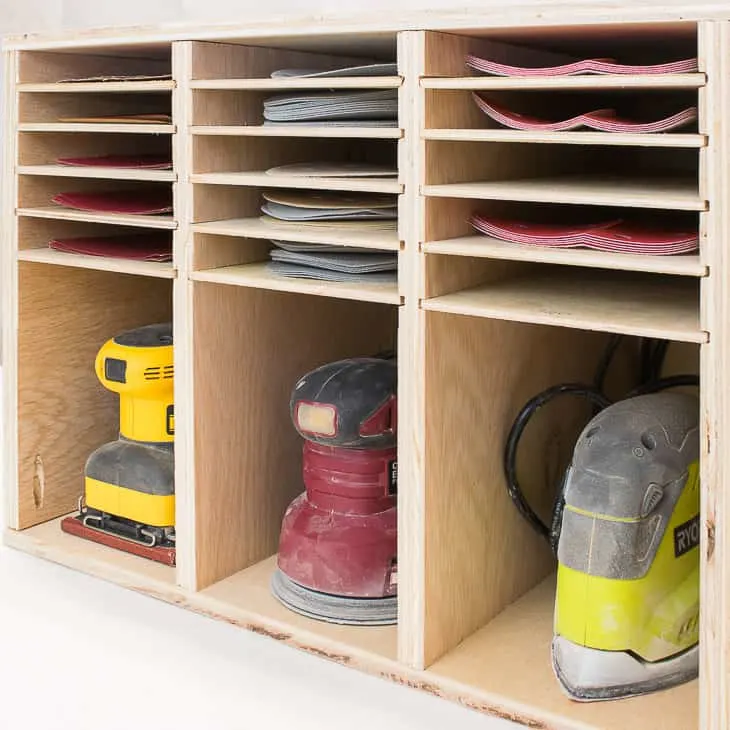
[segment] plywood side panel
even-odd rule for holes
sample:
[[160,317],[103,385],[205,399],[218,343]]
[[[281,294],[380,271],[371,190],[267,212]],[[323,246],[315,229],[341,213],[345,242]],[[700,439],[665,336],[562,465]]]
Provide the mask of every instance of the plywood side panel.
[[299,377],[311,368],[342,357],[373,354],[393,347],[395,332],[395,307],[331,299],[218,284],[194,283],[194,331],[195,447],[197,582],[201,589],[276,552],[281,519],[288,503],[303,489],[301,479],[301,440],[291,424],[288,407],[290,392]]
[[17,479],[19,492],[18,521],[21,529],[73,511],[83,488],[83,472],[85,461],[94,449],[115,438],[118,432],[118,408],[116,396],[101,387],[94,372],[94,360],[98,350],[107,339],[129,328],[169,319],[171,315],[171,282],[166,280],[25,262],[19,264],[18,389],[18,440],[19,457]]
[[17,268],[15,260],[17,249],[17,219],[15,215],[18,195],[18,183],[14,173],[17,160],[17,136],[14,131],[17,124],[17,96],[18,52],[11,51],[2,53],[4,72],[2,90],[3,112],[3,150],[1,186],[3,223],[0,238],[2,245],[0,249],[0,321],[2,333],[0,359],[2,363],[3,397],[2,413],[3,417],[2,469],[5,503],[5,522],[11,528],[19,527],[17,469],[18,452],[17,443],[18,426],[17,419],[17,380],[18,376],[17,333],[18,304],[17,297]]
[[699,727],[703,730],[724,730],[730,726],[730,560],[730,460],[727,447],[730,439],[730,339],[727,332],[730,319],[730,295],[727,284],[730,277],[730,257],[727,246],[730,235],[730,68],[730,28],[727,22],[701,24],[699,44],[700,61],[707,75],[707,87],[700,94],[700,129],[709,133],[709,142],[702,159],[701,191],[710,203],[705,222],[708,239],[703,254],[711,272],[701,286],[701,326],[709,332],[709,342],[701,348],[701,403],[703,432],[701,459],[701,506],[700,687],[700,710]]
[[173,323],[175,342],[175,431],[176,545],[176,580],[183,588],[196,589],[195,561],[196,551],[194,480],[195,455],[193,448],[194,412],[193,391],[193,366],[192,362],[194,343],[192,300],[192,286],[187,277],[192,267],[193,238],[191,228],[193,217],[193,185],[188,181],[192,168],[192,140],[188,132],[192,114],[192,92],[189,85],[192,74],[192,42],[173,43],[172,52],[173,77],[176,83],[172,98],[172,110],[176,131],[173,138],[172,158],[177,181],[173,188],[173,204],[178,226],[173,239],[173,259],[178,275],[173,285]]
[[424,67],[424,32],[399,33],[398,42],[399,73],[405,80],[399,92],[399,119],[405,135],[399,144],[399,170],[404,189],[399,205],[399,233],[405,245],[399,256],[399,288],[405,299],[398,334],[399,402],[398,464],[399,480],[398,500],[399,520],[398,608],[399,612],[398,657],[405,665],[418,669],[424,668],[425,594],[425,510],[423,464],[425,425],[424,414],[424,315],[419,305],[424,289],[424,264],[420,249],[424,227],[424,200],[419,191],[424,178],[425,146],[421,138],[424,93],[418,83]]
[[[549,546],[526,524],[507,495],[503,469],[503,451],[510,426],[523,404],[543,389],[560,382],[591,381],[606,337],[584,332],[443,314],[428,313],[426,332],[426,432],[425,455],[426,481],[426,656],[429,663],[451,649],[555,569]],[[528,501],[546,518],[560,472],[587,417],[584,404],[568,399],[546,408],[525,433],[518,455],[518,474]]]

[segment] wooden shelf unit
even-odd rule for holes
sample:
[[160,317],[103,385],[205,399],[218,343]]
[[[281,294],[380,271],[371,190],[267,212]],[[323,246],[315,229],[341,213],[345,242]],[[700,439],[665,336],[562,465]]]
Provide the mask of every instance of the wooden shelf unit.
[[[496,7],[477,12],[417,15],[389,27],[367,21],[250,28],[86,34],[82,37],[13,39],[6,46],[3,267],[6,544],[341,663],[529,727],[566,730],[643,730],[649,717],[664,730],[727,730],[730,726],[730,539],[728,535],[730,462],[721,446],[730,436],[726,283],[730,265],[723,243],[730,235],[730,29],[728,19],[663,8],[662,17],[606,11],[586,25],[556,10],[538,24],[527,10]],[[699,680],[641,698],[597,704],[573,703],[563,695],[550,668],[555,562],[548,548],[522,519],[506,493],[502,467],[504,440],[517,411],[533,394],[554,383],[590,379],[611,333],[624,334],[628,344],[616,362],[612,388],[633,382],[633,342],[641,336],[670,339],[667,372],[697,372],[701,375],[702,441],[702,673]],[[329,625],[288,612],[270,594],[281,516],[301,488],[301,444],[285,408],[293,385],[307,369],[338,358],[379,352],[397,347],[399,374],[399,613],[397,626],[371,629]],[[102,342],[126,328],[170,318],[175,330],[177,565],[171,569],[62,533],[59,521],[76,508],[87,454],[117,434],[117,401],[97,383],[91,364]],[[669,136],[522,135],[481,125],[470,96],[473,90],[513,95],[586,94],[658,94],[697,99],[698,130]],[[468,221],[473,213],[549,210],[568,217],[579,208],[685,217],[698,227],[700,251],[688,256],[653,257],[522,247],[477,235]],[[463,61],[467,52],[488,54],[502,42],[655,61],[697,55],[699,72],[681,75],[531,79],[475,77]],[[69,182],[53,161],[68,147],[77,154],[121,154],[131,144],[172,154],[173,169],[142,177],[103,169],[69,174],[75,190],[127,189],[149,184],[173,186],[174,213],[160,217],[88,213],[54,206],[50,199]],[[396,128],[262,127],[261,103],[270,93],[331,89],[394,89],[400,104]],[[261,221],[262,193],[267,189],[368,191],[391,194],[399,207],[393,230],[311,229]],[[398,284],[345,284],[276,277],[266,267],[272,240],[339,244],[393,252],[398,256]],[[559,471],[586,416],[575,403],[548,408],[529,438],[530,461],[520,465],[528,492],[542,509],[552,497],[544,474]],[[173,239],[173,263],[134,262],[58,253],[45,246],[50,236],[146,229],[168,229]],[[386,180],[277,178],[264,172],[275,165],[354,159],[397,164],[397,177]],[[48,117],[66,109],[75,114],[134,113],[138,98],[166,99],[173,123],[162,125],[63,123]],[[398,76],[384,78],[271,79],[278,68],[326,68],[397,60]],[[66,81],[96,75],[136,77],[127,81]],[[591,175],[574,168],[590,157]],[[173,79],[137,79],[171,73]]]

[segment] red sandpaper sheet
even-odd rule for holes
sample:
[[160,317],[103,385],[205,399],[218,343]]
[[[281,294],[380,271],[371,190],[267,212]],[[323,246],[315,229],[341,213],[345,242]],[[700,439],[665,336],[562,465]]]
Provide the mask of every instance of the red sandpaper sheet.
[[472,95],[481,111],[502,126],[523,131],[565,131],[586,128],[598,131],[618,133],[652,133],[667,132],[686,126],[697,119],[697,107],[689,107],[667,117],[649,121],[619,117],[613,109],[598,109],[565,119],[556,121],[543,119],[512,111],[500,105],[493,100],[488,100],[477,94]]
[[58,158],[58,164],[69,166],[90,167],[104,167],[138,169],[172,169],[172,162],[168,156],[158,155],[106,155],[104,156],[78,157],[68,157]]
[[501,76],[542,77],[590,74],[657,75],[697,72],[698,67],[697,58],[685,59],[664,63],[642,65],[636,64],[622,64],[611,58],[576,59],[574,62],[553,66],[532,67],[522,66],[517,63],[507,64],[479,57],[469,53],[466,58],[467,66],[487,74]]
[[83,192],[62,192],[52,198],[52,202],[62,206],[88,212],[149,215],[167,213],[172,212],[172,191],[168,188],[162,190],[158,189],[149,189],[130,191],[115,191],[95,193]]
[[559,248],[574,248],[581,247],[608,252],[616,252],[657,255],[673,255],[696,251],[699,246],[698,231],[681,227],[674,228],[657,224],[629,222],[618,219],[582,224],[562,224],[525,222],[477,215],[472,217],[471,222],[475,229],[484,234],[500,240],[525,245]]
[[155,561],[170,566],[175,566],[176,560],[176,553],[175,548],[157,547],[147,547],[116,536],[86,527],[77,517],[69,516],[61,521],[61,530],[67,533],[115,549]]
[[72,238],[56,239],[49,240],[49,247],[55,250],[76,254],[145,261],[167,262],[172,260],[172,242],[170,233],[156,231],[115,236],[76,237]]

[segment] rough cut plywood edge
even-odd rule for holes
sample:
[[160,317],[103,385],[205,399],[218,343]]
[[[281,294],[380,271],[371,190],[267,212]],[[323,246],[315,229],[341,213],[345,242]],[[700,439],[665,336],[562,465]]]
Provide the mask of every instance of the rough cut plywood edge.
[[46,83],[22,83],[17,86],[18,91],[22,93],[134,93],[167,91],[174,89],[174,82],[165,80],[154,80],[150,81],[91,82],[59,83],[52,82]]
[[472,77],[450,78],[431,77],[421,79],[422,88],[449,90],[503,90],[512,89],[527,90],[558,89],[563,90],[648,89],[653,88],[688,89],[699,88],[705,84],[706,78],[704,73],[693,73],[689,74],[655,75],[640,75],[549,77]]
[[3,136],[2,187],[2,209],[3,221],[0,252],[0,302],[0,322],[2,326],[2,371],[3,393],[2,414],[3,418],[2,469],[5,503],[5,520],[8,527],[17,527],[19,523],[18,468],[18,308],[18,273],[16,260],[18,223],[15,214],[17,202],[18,180],[14,173],[17,157],[17,135],[12,131],[17,123],[18,115],[17,96],[14,92],[14,85],[17,81],[19,53],[6,51],[3,55],[4,81],[2,90],[5,131]]
[[310,229],[296,225],[279,225],[267,223],[258,218],[234,219],[196,223],[191,225],[194,233],[231,237],[329,244],[397,251],[401,248],[396,231],[386,232],[349,231],[344,227],[326,227]]
[[674,148],[700,148],[706,144],[706,136],[699,134],[670,133],[650,134],[582,131],[570,132],[554,132],[526,131],[506,129],[425,129],[422,137],[427,140],[470,142],[498,142],[548,144],[657,147]]
[[730,588],[730,529],[727,481],[730,474],[726,444],[730,430],[730,400],[728,396],[728,374],[730,363],[730,348],[728,342],[728,320],[730,312],[727,283],[730,272],[730,262],[726,245],[711,245],[727,241],[730,228],[730,177],[728,173],[730,94],[730,64],[727,59],[730,30],[728,24],[703,23],[699,29],[699,61],[708,76],[708,85],[700,94],[700,123],[710,134],[710,145],[701,159],[701,188],[706,190],[711,207],[706,219],[709,242],[705,252],[710,273],[701,290],[701,314],[703,326],[709,330],[711,342],[700,350],[702,445],[701,456],[700,545],[700,648],[700,727],[704,730],[726,730],[730,724]]
[[399,194],[402,190],[401,184],[396,180],[387,179],[349,178],[305,177],[282,175],[270,175],[262,172],[234,172],[200,173],[190,175],[192,183],[203,184],[237,186],[257,186],[268,188],[310,189],[355,192],[367,192],[387,194]]
[[521,25],[535,27],[562,24],[569,26],[602,23],[671,23],[730,18],[727,4],[723,2],[692,4],[684,0],[655,0],[623,6],[608,2],[578,4],[564,0],[548,4],[529,0],[525,3],[453,10],[443,9],[391,12],[385,15],[366,12],[358,15],[353,13],[303,14],[297,17],[290,14],[272,15],[265,19],[211,24],[171,23],[141,26],[105,27],[53,33],[29,33],[8,35],[3,40],[4,50],[52,50],[72,47],[93,49],[122,44],[131,46],[187,40],[214,41],[294,38],[322,34],[387,34],[399,31],[428,29],[458,32],[481,27],[498,29]]
[[384,284],[368,284],[333,282],[321,282],[281,277],[276,276],[266,271],[265,264],[244,264],[194,272],[190,272],[190,279],[196,281],[257,288],[336,298],[398,305],[402,302],[396,285]]
[[18,175],[26,175],[81,178],[159,182],[174,182],[176,178],[175,172],[166,170],[151,170],[105,167],[92,167],[53,165],[22,165],[17,168]]
[[423,288],[422,267],[419,244],[423,234],[423,200],[419,193],[420,184],[424,174],[425,148],[420,136],[421,120],[425,99],[417,83],[425,67],[425,34],[421,32],[407,32],[398,37],[399,72],[406,80],[399,93],[399,120],[406,133],[399,144],[398,157],[399,169],[404,186],[399,224],[405,246],[399,257],[399,280],[405,303],[401,309],[398,331],[399,400],[398,467],[402,485],[398,492],[399,578],[399,613],[401,620],[398,642],[398,658],[414,670],[422,670],[427,662],[425,647],[426,621],[425,489],[423,468],[424,458],[425,420],[423,416],[425,397],[425,319],[418,306]]
[[100,271],[106,271],[158,278],[174,279],[176,275],[176,271],[171,264],[166,263],[142,261],[134,261],[61,252],[46,248],[24,249],[18,252],[18,260],[61,266],[82,268]]
[[427,670],[422,671],[410,669],[394,660],[326,638],[314,632],[306,631],[268,617],[177,586],[171,581],[163,580],[123,567],[115,560],[93,558],[95,544],[90,550],[61,550],[55,542],[32,537],[32,529],[24,531],[4,530],[3,544],[19,551],[97,578],[150,597],[274,640],[326,660],[453,702],[486,715],[510,721],[534,730],[602,730],[599,726],[535,709],[446,678],[437,676]]
[[309,78],[251,78],[229,79],[210,79],[194,80],[190,83],[192,89],[225,91],[230,90],[264,90],[337,89],[381,89],[398,88],[404,82],[401,77],[353,77]]
[[705,277],[709,271],[700,261],[699,256],[694,255],[680,256],[657,256],[634,254],[611,253],[581,249],[564,249],[514,244],[485,236],[476,235],[423,243],[422,248],[425,253],[435,255],[493,258],[495,259],[527,261],[558,265],[564,265],[689,276],[696,277]]
[[49,133],[51,132],[72,133],[147,134],[175,134],[175,129],[173,125],[163,124],[140,124],[106,123],[24,123],[18,125],[18,131],[23,132]]
[[274,127],[259,125],[244,126],[230,125],[199,125],[191,127],[191,134],[199,136],[283,137],[310,138],[378,139],[399,139],[402,135],[402,130],[398,128],[359,127],[355,125],[351,127],[314,127],[280,126]]
[[[191,227],[193,216],[192,186],[189,182],[189,175],[193,168],[193,140],[189,134],[178,132],[173,137],[173,165],[178,181],[173,188],[175,214],[180,224],[173,237],[173,258],[181,274],[173,286],[173,324],[175,335],[175,388],[176,432],[175,436],[176,532],[178,536],[177,582],[186,589],[197,589],[197,544],[196,519],[194,430],[195,426],[193,374],[193,356],[194,340],[192,283],[187,279],[192,267],[193,237]],[[179,130],[187,130],[192,119],[192,94],[190,83],[193,73],[193,55],[192,42],[174,44],[172,51],[172,71],[176,86],[172,96],[172,111]]]
[[63,208],[59,206],[49,206],[36,208],[20,208],[16,211],[18,216],[23,217],[74,221],[156,229],[174,230],[177,226],[177,222],[172,216],[150,215],[99,214]]

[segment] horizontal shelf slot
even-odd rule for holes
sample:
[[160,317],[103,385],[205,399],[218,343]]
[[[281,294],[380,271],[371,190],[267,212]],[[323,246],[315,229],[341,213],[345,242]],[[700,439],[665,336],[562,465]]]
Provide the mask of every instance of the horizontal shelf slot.
[[428,196],[441,197],[532,202],[598,205],[693,211],[705,211],[708,204],[700,197],[695,180],[669,179],[606,178],[573,176],[564,178],[541,178],[446,184],[423,186],[423,193]]
[[480,286],[424,300],[422,306],[424,310],[531,323],[700,343],[707,342],[707,333],[700,328],[698,287],[694,281],[678,277],[668,278],[635,274],[620,275],[592,270],[556,271],[506,280],[498,283]]
[[701,263],[699,255],[658,256],[634,254],[613,253],[583,249],[565,249],[516,244],[480,235],[476,235],[423,243],[422,250],[429,254],[491,258],[504,260],[527,261],[551,264],[655,273],[699,277],[707,276],[707,267]]
[[205,222],[193,224],[193,231],[197,233],[245,238],[328,244],[397,251],[401,246],[396,232],[378,232],[349,231],[345,228],[331,228],[309,229],[305,226],[291,225],[277,225],[265,222],[258,218],[237,219]]
[[176,272],[171,263],[129,260],[69,253],[58,251],[48,248],[21,249],[18,253],[18,260],[55,265],[121,273],[160,278],[175,278]]
[[146,93],[170,91],[175,88],[175,82],[171,80],[143,80],[141,81],[100,81],[64,83],[22,83],[17,85],[17,90],[22,93],[65,93],[69,94],[78,93]]
[[17,167],[17,173],[21,175],[31,175],[51,177],[85,178],[157,182],[176,182],[177,174],[171,170],[138,169],[106,167],[51,165],[26,165]]
[[333,298],[399,305],[401,300],[396,284],[333,282],[314,281],[305,279],[290,279],[274,275],[267,269],[266,262],[229,266],[207,270],[192,272],[190,278],[197,281],[313,295]]
[[479,142],[513,142],[588,145],[664,147],[699,148],[707,145],[707,136],[700,134],[664,133],[656,134],[618,133],[587,131],[540,132],[503,129],[425,129],[422,135],[422,139],[440,141]]
[[619,90],[646,89],[696,89],[705,85],[706,77],[704,73],[690,73],[670,75],[631,75],[524,77],[480,77],[444,78],[434,77],[421,79],[421,87],[429,89],[464,90]]
[[198,125],[191,128],[192,134],[200,136],[230,136],[253,137],[290,137],[313,138],[333,138],[398,139],[404,135],[400,128],[359,127],[354,125],[350,127],[302,126],[277,126],[251,125],[247,126],[235,125]]
[[337,89],[388,89],[400,87],[403,82],[402,78],[397,76],[387,77],[352,77],[310,78],[250,78],[194,80],[189,84],[193,89],[216,90],[275,90],[280,91],[312,89],[330,90]]
[[223,613],[227,613],[227,609],[240,609],[265,617],[267,621],[275,622],[282,630],[290,631],[297,636],[299,641],[317,643],[324,641],[330,643],[331,651],[341,653],[345,645],[348,653],[357,654],[364,652],[395,661],[397,652],[397,630],[396,626],[374,627],[356,627],[331,624],[306,618],[287,609],[272,596],[270,586],[271,577],[276,565],[276,557],[272,556],[201,591],[199,595],[202,601],[215,600],[223,609]]
[[262,171],[260,172],[242,172],[200,173],[191,175],[191,182],[202,184],[238,186],[253,186],[267,188],[317,189],[323,190],[380,193],[387,194],[401,194],[403,187],[397,180],[376,180],[365,178],[348,178],[306,177],[278,175],[269,175]]
[[82,123],[60,122],[40,122],[38,123],[20,123],[17,128],[19,132],[34,132],[38,133],[46,132],[81,133],[113,133],[136,134],[173,134],[176,130],[173,124],[146,124],[124,123]]
[[21,208],[16,211],[19,217],[85,222],[156,229],[164,229],[173,230],[177,228],[177,221],[170,216],[110,214],[93,213],[68,209],[57,206],[48,206],[50,207]]
[[481,693],[487,705],[498,706],[529,725],[533,717],[544,721],[535,723],[535,727],[555,727],[588,730],[645,730],[648,717],[658,718],[662,730],[689,730],[697,727],[698,682],[694,681],[674,688],[625,701],[582,703],[572,701],[563,694],[553,674],[549,659],[553,625],[555,579],[551,576],[510,606],[488,624],[430,667],[428,672],[434,679],[458,685],[464,693]]

